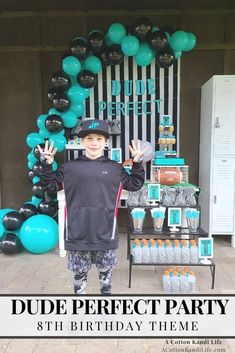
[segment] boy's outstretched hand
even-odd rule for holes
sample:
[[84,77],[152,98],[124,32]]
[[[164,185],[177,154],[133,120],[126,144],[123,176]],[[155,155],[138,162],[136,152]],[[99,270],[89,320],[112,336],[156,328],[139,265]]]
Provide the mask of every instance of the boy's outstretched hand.
[[137,147],[135,142],[136,141],[132,140],[132,145],[133,146],[129,145],[129,149],[131,153],[132,158],[133,156],[133,161],[136,162],[138,162],[142,160],[145,152],[148,150],[148,147],[144,148],[143,152],[142,150],[141,152],[140,145],[140,140],[137,141]]
[[54,147],[54,143],[52,142],[49,147],[48,142],[49,141],[46,141],[44,151],[38,144],[37,147],[39,151],[41,156],[44,156],[47,164],[49,165],[53,163],[55,154],[56,154],[57,150],[57,148],[52,148]]

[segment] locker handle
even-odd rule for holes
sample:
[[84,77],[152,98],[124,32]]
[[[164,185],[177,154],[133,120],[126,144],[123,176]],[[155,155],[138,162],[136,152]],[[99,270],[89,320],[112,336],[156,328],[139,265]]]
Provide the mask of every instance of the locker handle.
[[217,201],[217,197],[218,196],[214,195],[214,203],[218,202]]
[[219,117],[216,117],[216,121],[215,126],[216,128],[220,128]]

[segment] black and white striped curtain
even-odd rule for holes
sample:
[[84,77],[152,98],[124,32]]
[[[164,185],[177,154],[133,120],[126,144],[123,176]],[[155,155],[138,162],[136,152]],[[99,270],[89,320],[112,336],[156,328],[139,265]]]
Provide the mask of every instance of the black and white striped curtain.
[[[156,151],[158,148],[157,143],[159,132],[159,118],[163,115],[171,115],[173,118],[173,123],[175,128],[174,133],[178,142],[179,114],[179,94],[180,72],[180,60],[178,60],[169,68],[160,70],[153,59],[151,65],[144,67],[137,66],[132,57],[125,57],[124,62],[120,65],[110,66],[102,70],[98,75],[98,82],[95,87],[86,103],[85,118],[96,118],[105,120],[107,119],[112,120],[116,118],[121,119],[121,135],[110,137],[109,148],[122,148],[122,160],[130,159],[128,145],[132,139],[136,140],[138,139],[151,142]],[[114,116],[108,115],[107,108],[98,115],[99,102],[122,102],[126,106],[129,102],[133,102],[137,101],[142,102],[160,100],[160,106],[158,110],[157,103],[151,104],[151,115],[147,115],[142,111],[142,115],[135,115],[131,109],[128,115],[120,111],[119,116]],[[150,95],[147,90],[143,95],[135,96],[135,88],[130,96],[125,95],[123,87],[124,81],[130,80],[134,83],[138,80],[142,80],[145,82],[150,78],[155,80],[155,93]],[[111,94],[112,84],[112,80],[116,80],[121,82],[122,88],[119,96],[115,96]],[[146,112],[150,111],[149,103],[148,102]],[[176,151],[178,150],[176,144]]]

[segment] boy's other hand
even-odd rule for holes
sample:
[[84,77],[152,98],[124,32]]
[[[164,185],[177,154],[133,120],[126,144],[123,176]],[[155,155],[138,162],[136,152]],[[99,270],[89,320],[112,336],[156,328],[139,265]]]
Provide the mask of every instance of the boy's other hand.
[[144,148],[143,152],[142,150],[141,152],[140,145],[140,140],[137,141],[137,147],[135,142],[136,141],[132,140],[132,145],[133,146],[129,145],[129,149],[131,153],[131,155],[133,158],[133,162],[138,162],[143,160],[144,153],[148,150],[148,147]]

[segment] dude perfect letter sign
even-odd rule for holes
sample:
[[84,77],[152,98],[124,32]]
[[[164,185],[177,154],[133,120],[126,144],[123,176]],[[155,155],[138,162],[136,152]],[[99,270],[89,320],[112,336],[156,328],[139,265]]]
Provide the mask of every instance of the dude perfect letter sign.
[[137,98],[142,97],[156,95],[156,80],[152,78],[145,80],[138,80],[134,81],[130,80],[120,81],[116,80],[112,80],[111,85],[111,97],[120,97],[124,93],[125,97],[134,97],[128,101],[124,102],[120,101],[98,101],[98,114],[100,115],[101,113],[106,111],[107,115],[110,116],[120,117],[121,115],[126,116],[130,116],[130,112],[136,116],[141,116],[144,114],[150,117],[152,113],[152,109],[154,104],[156,106],[156,110],[159,114],[160,108],[160,99],[142,99],[140,100]]

